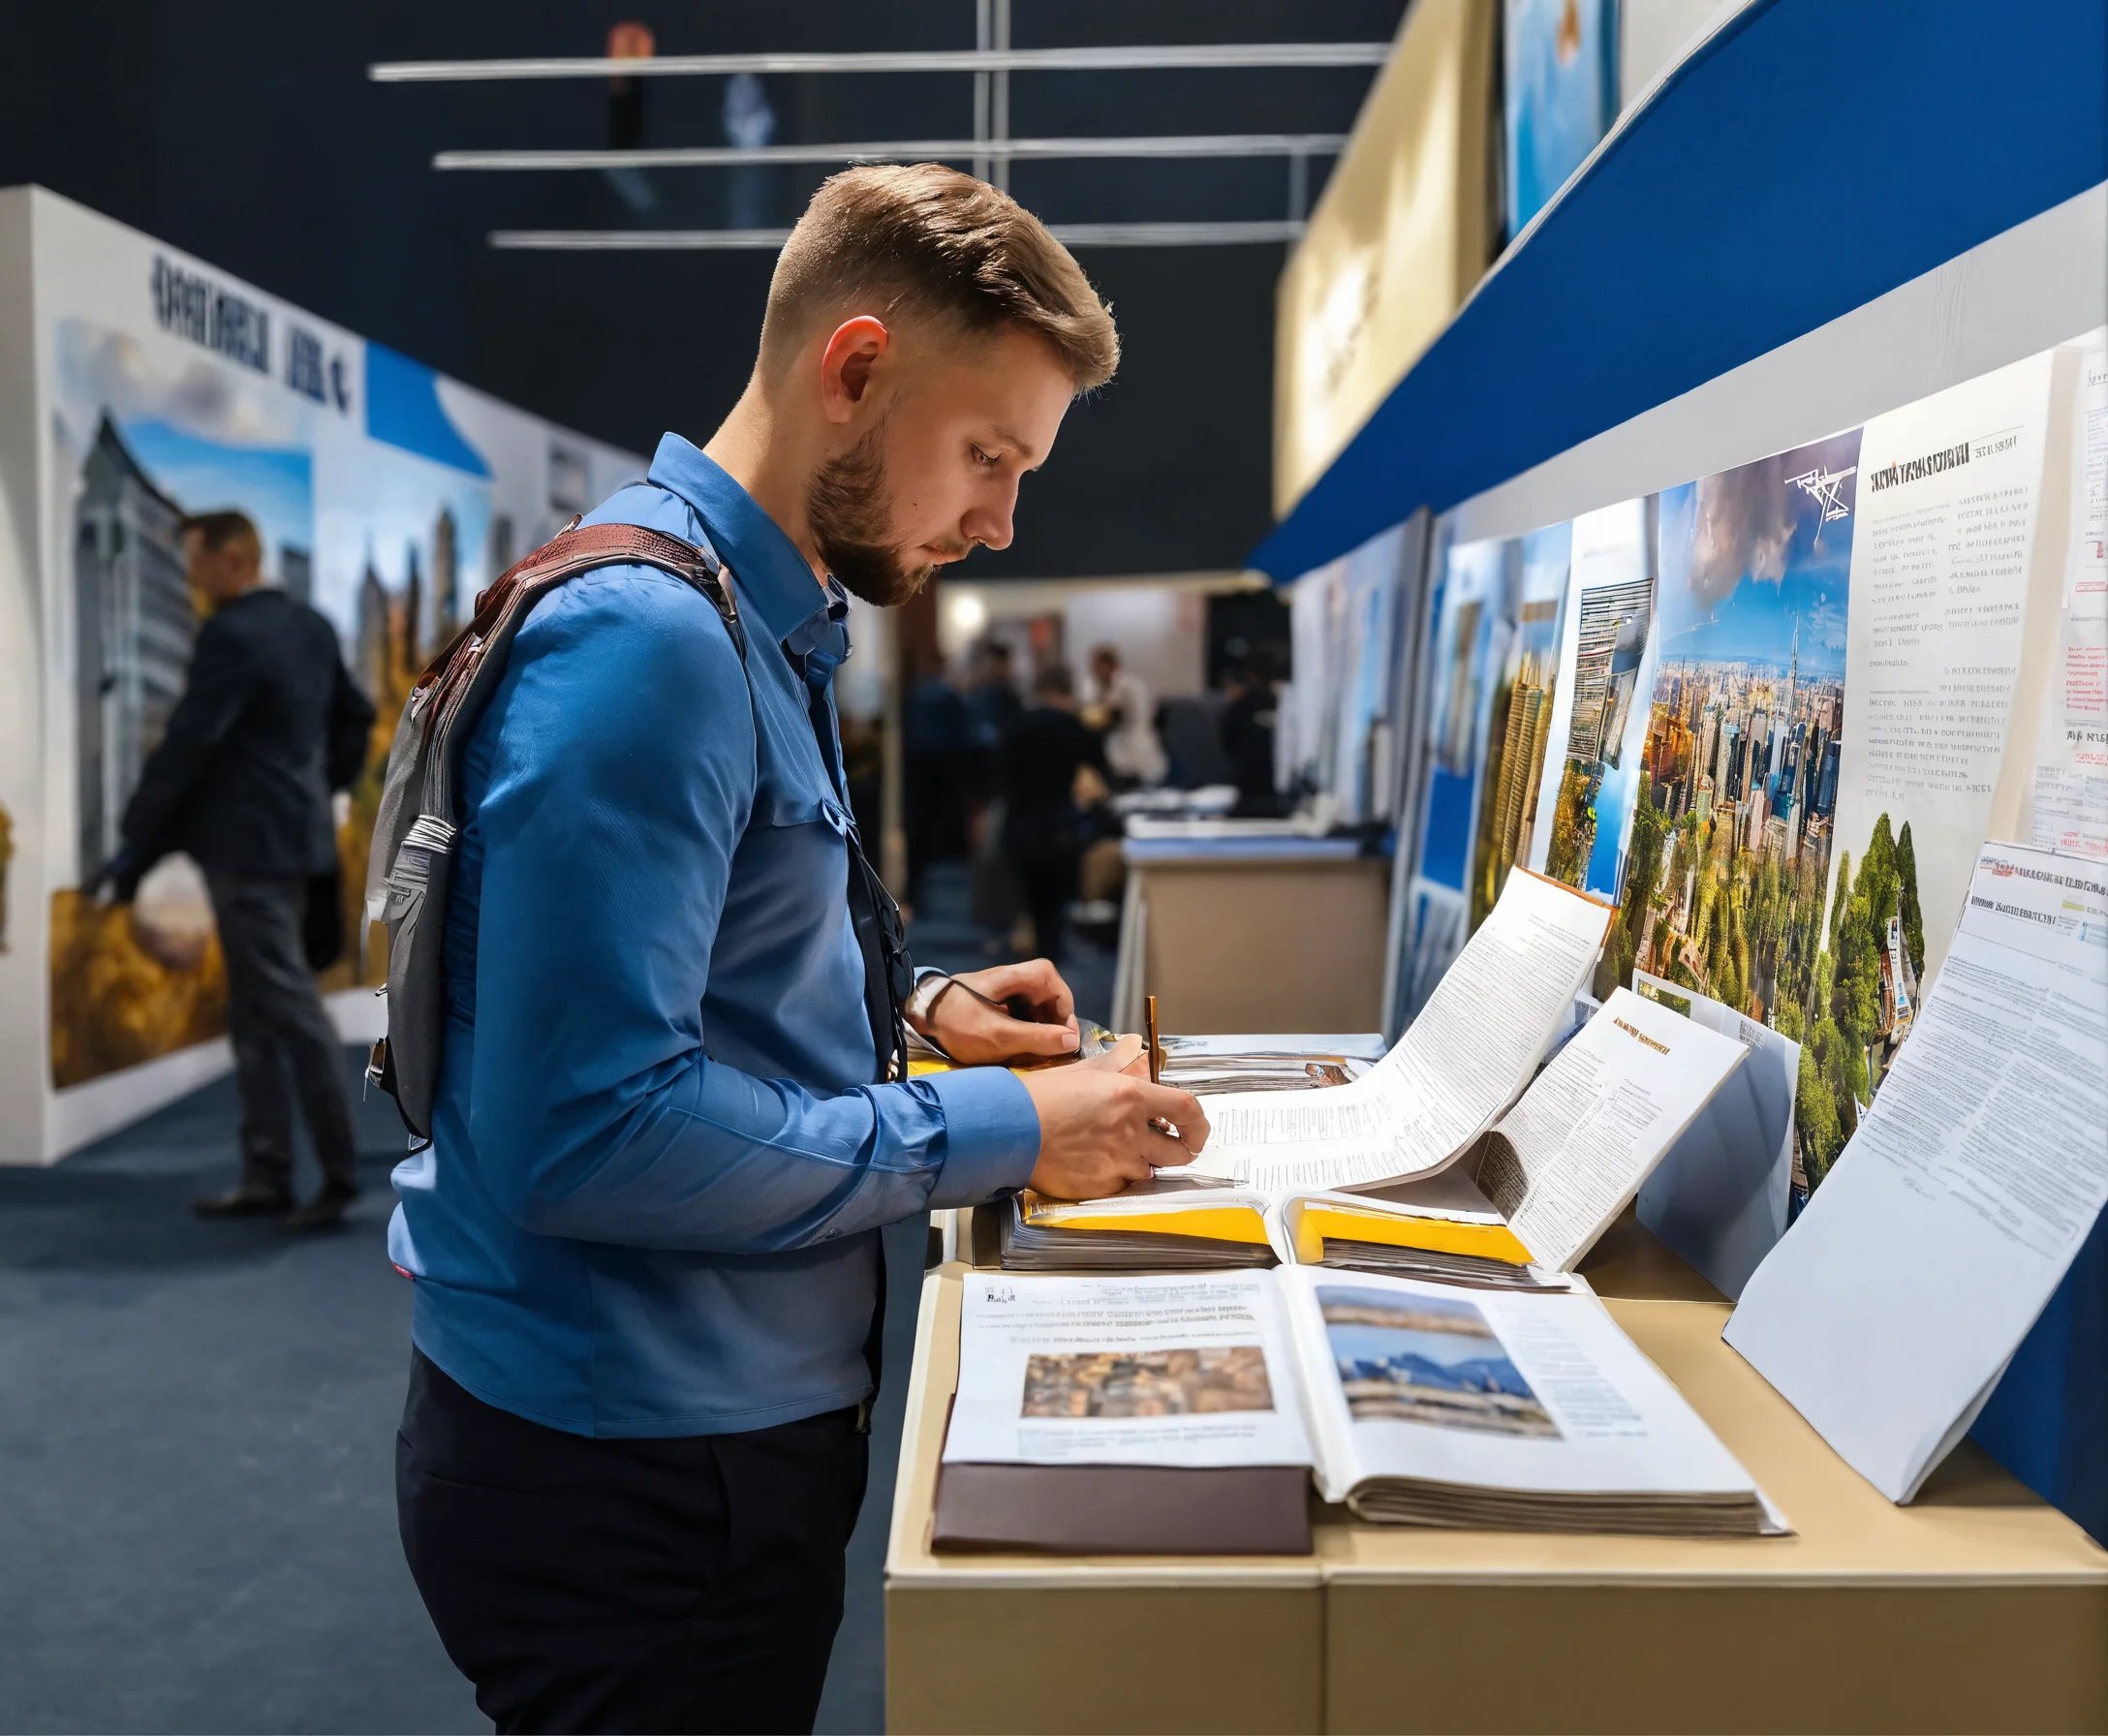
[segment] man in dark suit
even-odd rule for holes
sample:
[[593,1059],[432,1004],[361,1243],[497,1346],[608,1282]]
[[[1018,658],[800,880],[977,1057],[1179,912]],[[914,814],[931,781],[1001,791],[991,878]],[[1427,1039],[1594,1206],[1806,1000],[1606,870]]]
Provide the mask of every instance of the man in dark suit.
[[[196,514],[182,521],[187,581],[207,617],[197,638],[187,685],[122,820],[124,849],[105,873],[127,902],[147,867],[171,850],[187,852],[204,873],[228,972],[230,1031],[243,1113],[241,1181],[230,1192],[195,1202],[205,1217],[279,1215],[288,1230],[334,1225],[356,1194],[355,1150],[341,1042],[320,1000],[303,937],[311,879],[332,874],[338,862],[330,793],[349,787],[363,765],[376,711],[344,667],[335,631],[320,613],[261,581],[261,542],[254,522],[238,511]],[[291,1073],[325,1178],[317,1196],[293,1210]]]

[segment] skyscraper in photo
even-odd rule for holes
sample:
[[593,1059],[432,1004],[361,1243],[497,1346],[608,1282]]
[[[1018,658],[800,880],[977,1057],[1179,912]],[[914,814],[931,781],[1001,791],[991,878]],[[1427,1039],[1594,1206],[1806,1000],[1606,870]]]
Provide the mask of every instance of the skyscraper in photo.
[[458,566],[458,535],[456,521],[450,508],[442,507],[434,526],[432,581],[437,616],[436,646],[450,642],[461,623]]
[[[1601,760],[1616,743],[1606,741],[1606,732],[1617,710],[1612,687],[1621,642],[1643,651],[1652,604],[1652,578],[1641,578],[1583,591],[1577,638],[1575,688],[1568,750],[1569,758],[1584,761]],[[1629,659],[1636,669],[1637,655]]]

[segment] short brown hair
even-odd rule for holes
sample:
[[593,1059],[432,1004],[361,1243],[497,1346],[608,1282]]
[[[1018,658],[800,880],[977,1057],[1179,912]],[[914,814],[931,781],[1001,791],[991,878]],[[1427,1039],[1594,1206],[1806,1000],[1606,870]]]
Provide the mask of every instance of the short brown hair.
[[205,551],[215,553],[237,542],[261,561],[262,541],[255,521],[243,512],[233,509],[223,509],[185,515],[178,520],[178,534],[199,533]]
[[858,300],[876,315],[903,308],[933,313],[978,334],[1010,324],[1034,331],[1048,343],[1081,393],[1110,380],[1119,360],[1119,339],[1110,312],[1071,255],[1039,221],[1006,193],[973,176],[934,163],[857,167],[824,180],[781,251],[771,283],[761,337],[763,366],[785,363],[812,319]]

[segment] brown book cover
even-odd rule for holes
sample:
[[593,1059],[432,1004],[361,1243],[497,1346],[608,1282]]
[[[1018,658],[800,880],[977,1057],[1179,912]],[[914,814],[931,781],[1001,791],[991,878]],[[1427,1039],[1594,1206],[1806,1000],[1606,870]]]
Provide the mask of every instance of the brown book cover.
[[1069,1554],[1166,1554],[1309,1555],[1313,1548],[1309,1510],[1311,1474],[1306,1467],[1204,1468],[943,1464],[937,1481],[932,1542],[933,1550],[1005,1549]]

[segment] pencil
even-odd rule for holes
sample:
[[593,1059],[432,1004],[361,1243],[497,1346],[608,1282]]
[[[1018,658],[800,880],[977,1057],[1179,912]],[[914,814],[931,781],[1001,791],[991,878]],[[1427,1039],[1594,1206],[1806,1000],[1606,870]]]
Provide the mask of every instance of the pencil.
[[1157,997],[1152,994],[1145,997],[1146,1040],[1148,1051],[1148,1076],[1152,1084],[1160,1083],[1161,1062],[1158,1006]]

